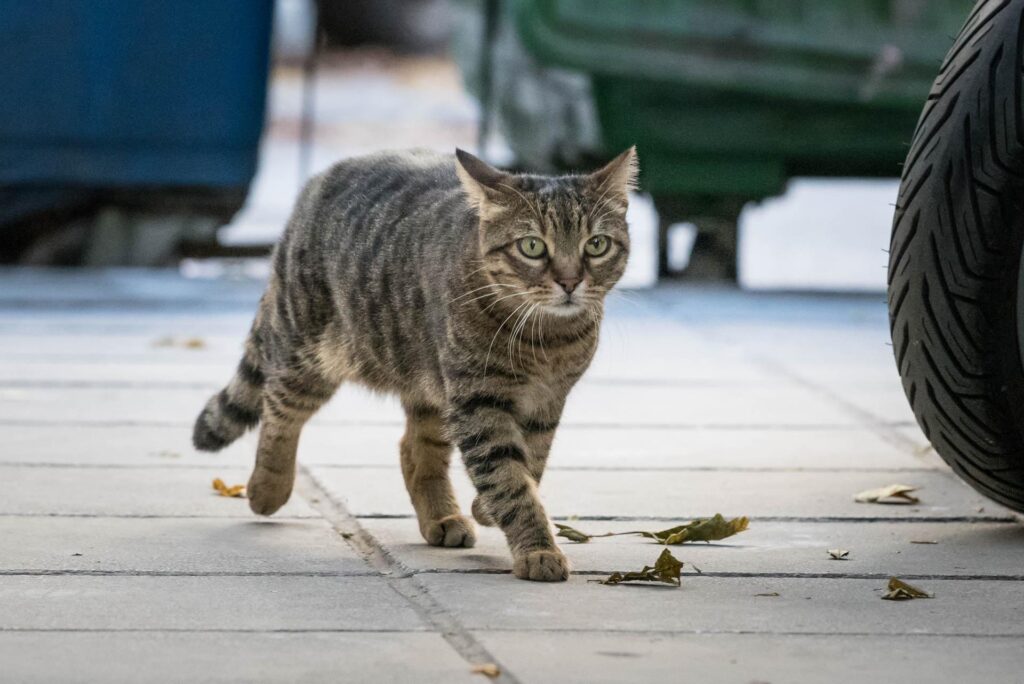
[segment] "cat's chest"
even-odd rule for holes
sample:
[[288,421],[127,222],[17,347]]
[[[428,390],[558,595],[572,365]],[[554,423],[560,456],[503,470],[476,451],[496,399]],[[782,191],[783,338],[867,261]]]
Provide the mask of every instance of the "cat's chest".
[[525,414],[543,413],[553,406],[560,406],[586,367],[569,369],[563,366],[552,369],[543,369],[539,372],[532,373],[528,380],[519,387],[517,405]]

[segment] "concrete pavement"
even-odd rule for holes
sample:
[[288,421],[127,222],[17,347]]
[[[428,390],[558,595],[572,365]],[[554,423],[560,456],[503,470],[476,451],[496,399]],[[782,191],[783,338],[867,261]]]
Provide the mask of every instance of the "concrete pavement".
[[[1011,513],[977,495],[949,474],[912,421],[895,375],[881,298],[751,294],[695,287],[668,287],[613,299],[595,366],[572,395],[541,492],[552,515],[590,533],[663,528],[715,513],[751,516],[750,531],[716,544],[672,548],[686,566],[681,588],[604,586],[588,580],[652,563],[661,548],[637,536],[563,545],[577,572],[566,584],[544,585],[513,580],[501,535],[484,529],[474,550],[435,549],[422,544],[402,483],[396,446],[403,427],[396,404],[347,387],[307,428],[300,450],[301,475],[294,499],[272,520],[255,520],[244,500],[217,497],[210,480],[245,482],[255,443],[252,434],[219,455],[196,454],[188,444],[191,421],[206,397],[230,376],[261,285],[249,280],[184,280],[174,273],[82,272],[0,271],[0,682],[271,681],[486,682],[472,664],[495,662],[506,682],[793,682],[846,681],[1019,682],[1024,664],[1024,528]],[[868,505],[852,501],[857,491],[898,482],[921,487],[919,506]],[[935,599],[895,603],[878,598],[893,573],[935,594]],[[199,349],[157,344],[166,337],[203,340]],[[467,510],[472,488],[457,467],[457,491]],[[829,560],[827,548],[850,549],[849,561]]]

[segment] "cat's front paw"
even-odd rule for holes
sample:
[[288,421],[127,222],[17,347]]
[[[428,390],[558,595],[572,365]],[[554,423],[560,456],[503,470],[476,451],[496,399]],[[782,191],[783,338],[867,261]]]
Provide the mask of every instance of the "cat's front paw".
[[278,475],[272,475],[257,469],[250,479],[246,489],[250,507],[253,512],[259,515],[270,516],[282,507],[289,499],[292,491],[293,481]]
[[484,508],[481,497],[478,494],[472,502],[471,511],[473,517],[479,525],[490,527],[495,525],[494,521]]
[[457,514],[446,517],[436,521],[428,521],[423,530],[423,535],[428,543],[435,546],[472,548],[475,544],[476,540],[475,530],[472,521],[462,515]]
[[516,577],[527,580],[551,582],[568,580],[570,572],[570,565],[566,556],[556,549],[550,550],[538,550],[526,552],[514,557],[513,572]]

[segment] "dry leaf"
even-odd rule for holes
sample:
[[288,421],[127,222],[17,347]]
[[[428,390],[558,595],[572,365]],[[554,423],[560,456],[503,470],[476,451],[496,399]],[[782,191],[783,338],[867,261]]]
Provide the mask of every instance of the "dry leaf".
[[849,551],[845,549],[831,549],[827,551],[827,552],[833,560],[847,560],[849,555]]
[[912,540],[908,543],[915,544],[935,545],[940,542],[933,540]]
[[592,536],[565,525],[557,523],[554,523],[555,527],[559,530],[556,536],[563,537],[577,543],[585,543],[589,542]]
[[932,599],[933,595],[906,583],[895,577],[891,577],[888,583],[888,592],[881,597],[883,600],[893,600],[898,601],[916,599]]
[[750,521],[746,516],[727,520],[720,514],[716,514],[712,517],[707,519],[698,519],[686,524],[656,532],[639,531],[635,533],[667,545],[676,545],[688,542],[707,542],[720,540],[734,535],[747,529]]
[[861,492],[855,496],[855,501],[861,503],[902,504],[915,504],[920,503],[919,499],[911,494],[911,492],[917,491],[917,487],[899,484],[895,484],[889,486],[865,491]]
[[756,597],[778,597],[781,595],[777,592],[767,592],[765,593],[760,593],[753,595]]
[[482,664],[474,665],[471,672],[475,674],[482,674],[490,678],[497,678],[501,673],[500,669],[495,663],[486,663]]
[[227,497],[243,497],[244,495],[245,485],[238,485],[228,486],[219,478],[215,478],[212,483],[213,489],[217,491],[219,495]]
[[654,566],[644,566],[643,570],[632,572],[614,572],[607,578],[603,580],[590,580],[609,585],[613,585],[628,582],[656,582],[670,584],[677,587],[681,585],[680,575],[683,563],[674,557],[668,549],[664,549],[656,561]]
[[186,349],[204,349],[206,345],[205,341],[200,338],[187,338],[179,339],[169,336],[165,336],[153,342],[152,347],[165,348],[178,347]]

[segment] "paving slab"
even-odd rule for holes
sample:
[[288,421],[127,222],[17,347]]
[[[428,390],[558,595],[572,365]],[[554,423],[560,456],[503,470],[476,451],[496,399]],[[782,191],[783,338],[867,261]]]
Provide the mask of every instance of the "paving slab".
[[308,684],[370,681],[383,684],[481,682],[483,678],[470,672],[470,667],[438,634],[409,632],[337,632],[271,633],[89,632],[26,633],[0,632],[0,662],[4,663],[4,678],[24,684],[49,684],[53,682],[123,684],[172,681],[217,684],[261,682],[301,682]]
[[346,574],[373,574],[372,569],[346,544],[332,527],[322,520],[190,518],[110,518],[0,517],[0,572],[73,572],[194,574],[213,573]]
[[[549,461],[549,469],[850,469],[907,470],[941,467],[939,460],[923,461],[908,449],[901,449],[871,431],[857,428],[780,430],[760,428],[750,429],[632,428],[620,427],[590,428],[568,425],[559,428]],[[226,465],[251,466],[258,438],[252,431],[219,453],[196,452],[191,445],[191,430],[186,426],[75,424],[69,425],[3,425],[5,441],[0,463],[199,467],[222,468]],[[398,425],[308,425],[303,432],[298,460],[308,465],[395,465],[398,461],[398,444],[405,427]]]
[[148,304],[152,306],[163,304],[188,305],[194,306],[205,304],[222,309],[230,305],[255,305],[263,289],[262,281],[249,278],[225,278],[215,279],[183,278],[177,269],[120,268],[100,269],[59,269],[23,266],[15,268],[4,268],[0,273],[4,285],[0,290],[0,306],[11,308],[34,306],[52,307],[66,304],[70,308],[80,308],[84,305],[109,303],[113,306],[117,305]]
[[138,468],[161,467],[167,468],[182,467],[220,470],[229,466],[242,469],[252,467],[257,443],[257,433],[250,432],[222,451],[214,453],[196,451],[191,444],[192,430],[187,426],[129,425],[112,426],[100,424],[57,425],[0,425],[4,438],[4,448],[0,455],[0,464],[98,466],[116,466]]
[[[1010,518],[1006,510],[986,500],[947,472],[931,470],[895,474],[887,471],[816,471],[798,472],[776,471],[751,472],[735,471],[587,471],[551,470],[545,474],[540,489],[547,511],[552,517],[689,519],[720,513],[731,516],[841,519],[915,518],[926,519],[988,519],[995,517]],[[353,514],[364,517],[410,515],[413,511],[398,468],[352,468],[312,467],[312,472],[325,488]],[[899,482],[920,487],[921,505],[887,505],[855,503],[853,496],[859,492]],[[455,467],[452,480],[462,507],[467,511],[475,492],[461,467]]]
[[237,364],[226,358],[219,360],[205,359],[201,361],[175,352],[176,359],[155,357],[151,359],[130,358],[79,360],[68,359],[0,361],[0,389],[16,389],[31,387],[73,388],[92,385],[98,388],[139,388],[176,387],[217,391],[231,376]]
[[9,575],[0,577],[0,630],[255,630],[259,631],[310,630],[397,630],[408,631],[424,629],[424,624],[408,603],[381,578],[369,577],[237,576],[43,576]]
[[[75,333],[72,343],[67,336],[54,333],[42,333],[37,335],[15,334],[0,334],[0,352],[9,359],[21,356],[40,358],[53,355],[59,358],[74,357],[93,360],[108,359],[111,355],[123,353],[131,358],[147,357],[153,360],[170,359],[191,359],[204,363],[241,354],[244,337],[236,334],[201,334],[196,327],[185,329],[166,328],[164,332],[157,331],[132,334],[122,332],[96,333]],[[164,345],[167,338],[185,339],[198,338],[202,343],[202,348],[186,348]]]
[[[563,424],[592,426],[711,425],[748,426],[848,426],[858,424],[856,416],[822,401],[812,393],[797,387],[752,386],[743,388],[711,386],[694,389],[683,386],[646,386],[638,384],[581,384],[570,396],[563,414]],[[211,394],[208,390],[187,388],[146,388],[50,387],[26,386],[0,388],[0,415],[7,421],[124,422],[153,421],[190,424]],[[396,399],[380,397],[360,388],[345,387],[312,419],[311,423],[401,423],[404,417]]]
[[[837,576],[894,575],[1024,578],[1024,526],[1016,523],[943,523],[911,522],[779,523],[754,521],[746,532],[714,544],[694,543],[670,548],[675,556],[709,574],[833,575]],[[420,572],[451,571],[510,571],[511,563],[505,539],[497,529],[478,527],[478,544],[468,551],[431,547],[423,542],[415,521],[408,519],[362,519],[361,524],[378,540],[389,554],[409,570]],[[598,538],[582,545],[558,537],[561,548],[570,559],[574,572],[605,573],[651,564],[663,547],[638,535]],[[663,520],[638,522],[618,522],[571,521],[566,524],[590,534],[666,529],[687,521]],[[848,560],[831,560],[828,549],[848,549]]]
[[[228,484],[243,484],[248,480],[249,471],[227,467],[215,473],[205,469],[159,468],[144,469],[35,467],[0,466],[0,515],[28,515],[51,516],[73,515],[150,517],[159,516],[253,518],[246,499],[221,497],[211,487],[212,476],[219,476]],[[294,496],[275,516],[282,518],[293,517],[320,517],[300,497]]]
[[[582,630],[654,632],[747,632],[781,634],[919,634],[1024,636],[1024,622],[1019,619],[1024,606],[1024,584],[1018,581],[932,580],[914,582],[923,589],[935,593],[935,599],[898,602],[881,600],[886,580],[746,577],[728,578],[691,575],[683,578],[683,586],[606,586],[575,575],[566,584],[531,583],[505,575],[424,574],[418,579],[471,630]],[[780,596],[755,596],[776,593]]]
[[690,681],[705,684],[720,684],[784,682],[791,684],[819,684],[823,682],[932,682],[936,684],[959,684],[969,682],[1016,684],[1024,664],[1024,640],[1018,637],[1001,638],[985,637],[965,639],[925,636],[784,636],[729,634],[642,635],[593,632],[530,633],[503,631],[475,633],[477,638],[525,684],[556,681],[565,684],[608,684],[626,682]]
[[829,389],[845,401],[882,422],[891,423],[895,422],[916,423],[916,419],[900,382],[897,377],[893,382],[870,386],[830,386]]

